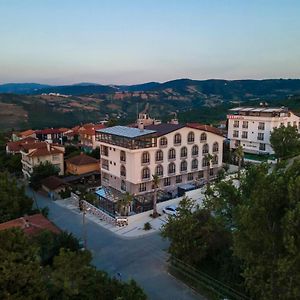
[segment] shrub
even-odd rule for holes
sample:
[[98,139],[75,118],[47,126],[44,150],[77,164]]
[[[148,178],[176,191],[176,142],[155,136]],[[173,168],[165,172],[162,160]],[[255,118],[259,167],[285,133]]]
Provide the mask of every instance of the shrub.
[[144,228],[142,228],[146,231],[150,230],[151,228],[152,230],[152,227],[150,223],[148,222],[147,221],[144,225]]

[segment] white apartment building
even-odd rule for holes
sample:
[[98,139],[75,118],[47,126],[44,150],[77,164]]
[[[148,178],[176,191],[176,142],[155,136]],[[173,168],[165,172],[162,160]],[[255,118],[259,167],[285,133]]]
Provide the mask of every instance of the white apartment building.
[[51,163],[59,169],[59,175],[64,175],[64,147],[58,145],[50,144],[46,142],[37,142],[35,143],[22,144],[20,152],[22,156],[22,171],[25,178],[30,178],[32,172],[34,167],[39,165],[40,163],[44,163],[47,161]]
[[[102,185],[110,187],[118,191],[122,192],[126,191],[138,197],[142,202],[145,195],[153,192],[152,174],[156,174],[160,177],[159,188],[162,191],[172,191],[176,190],[178,186],[188,183],[192,184],[205,179],[208,171],[210,176],[216,175],[222,164],[223,137],[219,134],[218,130],[210,126],[193,123],[184,125],[178,124],[161,124],[153,125],[137,128],[122,126],[118,126],[97,130],[97,138],[100,144],[101,158],[101,167]],[[207,153],[210,153],[213,158],[208,169]]]
[[284,107],[279,108],[259,107],[237,107],[229,110],[229,114],[227,115],[228,123],[228,137],[230,140],[230,148],[234,149],[241,145],[246,153],[263,154],[275,154],[270,143],[270,136],[273,129],[282,126],[294,126],[300,128],[300,118]]

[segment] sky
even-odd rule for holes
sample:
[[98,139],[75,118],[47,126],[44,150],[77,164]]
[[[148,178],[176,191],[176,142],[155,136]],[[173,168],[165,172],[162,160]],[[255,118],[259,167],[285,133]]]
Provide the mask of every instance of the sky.
[[114,0],[0,0],[0,83],[17,82],[33,82],[53,84],[68,84],[80,82],[92,82],[106,84],[133,84],[154,81],[162,82],[179,78],[205,79],[216,78],[231,79],[300,78],[300,0]]

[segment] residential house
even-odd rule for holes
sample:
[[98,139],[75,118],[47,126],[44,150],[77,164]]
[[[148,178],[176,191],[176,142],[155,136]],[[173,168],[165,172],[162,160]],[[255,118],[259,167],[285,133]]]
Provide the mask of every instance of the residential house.
[[90,151],[99,147],[99,143],[97,142],[95,137],[96,135],[96,130],[102,129],[105,128],[105,125],[101,124],[96,124],[88,123],[90,124],[86,124],[80,127],[78,131],[80,140],[80,144],[82,148],[86,151]]
[[56,176],[51,176],[42,180],[42,189],[47,192],[49,197],[54,200],[59,199],[61,199],[60,193],[65,191],[69,184],[65,183],[62,179]]
[[34,130],[30,129],[28,130],[16,133],[13,133],[12,136],[12,141],[18,141],[29,137],[36,138],[36,134]]
[[100,161],[83,153],[80,153],[82,154],[73,157],[67,160],[66,161],[66,173],[69,174],[78,175],[82,175],[95,172],[98,173],[100,172]]
[[39,165],[41,163],[49,162],[59,169],[59,175],[64,175],[64,147],[60,145],[54,144],[50,144],[46,142],[36,142],[38,143],[23,144],[20,152],[22,156],[22,171],[25,178],[30,178],[32,172],[34,167]]
[[20,153],[21,149],[23,144],[31,144],[39,141],[35,138],[31,137],[28,137],[18,141],[12,141],[7,143],[6,146],[6,153],[9,154],[15,154]]
[[26,216],[5,222],[0,224],[0,231],[9,229],[14,228],[18,228],[22,229],[27,236],[34,236],[40,233],[44,230],[48,230],[56,234],[60,233],[60,231],[57,227],[41,214],[36,214],[34,215]]
[[41,141],[45,141],[49,143],[56,143],[61,144],[63,143],[62,139],[63,137],[64,131],[58,128],[50,128],[48,129],[36,130],[36,137]]

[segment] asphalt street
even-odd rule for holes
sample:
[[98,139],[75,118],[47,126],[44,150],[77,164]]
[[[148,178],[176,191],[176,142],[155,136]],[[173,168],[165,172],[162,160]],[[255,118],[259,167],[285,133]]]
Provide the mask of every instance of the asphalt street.
[[[93,253],[93,263],[97,268],[105,270],[112,276],[116,276],[118,272],[121,273],[122,280],[126,280],[133,278],[145,291],[149,299],[180,300],[204,299],[191,289],[168,273],[167,266],[167,261],[168,255],[166,251],[168,246],[168,242],[162,239],[158,233],[152,234],[137,238],[123,238],[115,234],[86,218],[87,248]],[[73,233],[77,238],[83,238],[82,213],[77,209],[69,209],[59,205],[53,201],[39,194],[35,193],[35,198],[39,208],[49,206],[49,219],[60,228]],[[30,196],[33,195],[31,190],[27,189],[26,193]]]

